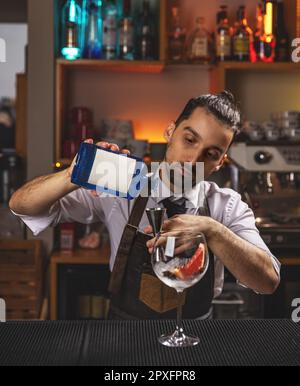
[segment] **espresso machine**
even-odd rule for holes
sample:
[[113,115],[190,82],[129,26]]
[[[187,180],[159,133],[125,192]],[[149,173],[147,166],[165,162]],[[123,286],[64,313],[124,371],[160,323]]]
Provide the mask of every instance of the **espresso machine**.
[[273,253],[282,256],[292,255],[297,251],[299,255],[300,247],[300,146],[299,142],[278,142],[274,144],[267,142],[248,142],[235,143],[229,152],[231,179],[232,188],[240,193],[244,201],[246,201],[255,214],[256,220],[256,224],[264,240]]
[[247,317],[264,318],[290,318],[292,301],[300,292],[300,265],[296,264],[300,255],[300,143],[295,141],[258,141],[247,140],[234,143],[230,150],[228,167],[230,172],[231,187],[240,193],[243,199],[253,211],[256,219],[256,225],[262,237],[273,254],[282,262],[287,258],[290,263],[283,263],[281,271],[281,284],[273,296],[259,296],[246,289],[241,290],[230,278],[225,281],[224,292],[228,297],[238,293],[244,303],[240,308]]

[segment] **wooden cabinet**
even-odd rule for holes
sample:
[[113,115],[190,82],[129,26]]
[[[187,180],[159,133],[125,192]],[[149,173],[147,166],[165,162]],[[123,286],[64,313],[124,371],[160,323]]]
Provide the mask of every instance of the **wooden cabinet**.
[[41,307],[43,298],[44,274],[44,266],[42,250],[42,244],[40,240],[0,240],[0,298],[4,299],[6,303],[7,316],[7,320],[22,319],[39,319],[41,314]]
[[[59,277],[58,279],[60,267],[73,266],[101,266],[106,267],[106,271],[109,271],[108,264],[109,266],[110,249],[109,245],[105,245],[99,249],[95,250],[88,250],[78,249],[72,252],[68,253],[59,251],[55,253],[51,256],[50,277],[50,316],[51,320],[56,320],[58,316],[58,307]],[[101,283],[101,277],[99,277],[99,283]]]
[[290,62],[278,63],[251,63],[243,62],[245,63],[233,62],[223,62],[212,68],[211,71],[210,76],[211,92],[216,93],[222,91],[228,87],[228,80],[233,74],[233,76],[237,73],[243,72],[260,74],[263,73],[273,74],[277,76],[284,73],[296,73],[300,71],[300,63],[298,64]]

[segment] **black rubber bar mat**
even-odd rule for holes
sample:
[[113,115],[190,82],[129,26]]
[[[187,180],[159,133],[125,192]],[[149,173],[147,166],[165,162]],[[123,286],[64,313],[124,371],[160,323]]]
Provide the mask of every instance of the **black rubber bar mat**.
[[52,366],[61,365],[75,365],[79,364],[80,358],[80,353],[83,346],[84,338],[84,333],[86,324],[83,322],[10,322],[6,323],[0,323],[0,365],[15,365],[19,366],[30,365],[48,365]]
[[191,348],[166,348],[158,343],[157,338],[160,334],[173,331],[175,326],[174,322],[161,321],[117,322],[92,323],[88,324],[83,354],[83,365],[105,365],[110,366],[114,365],[129,366],[194,366],[205,365],[209,366],[218,365],[300,365],[300,326],[286,320],[276,321],[272,320],[242,321],[216,321],[185,321],[184,325],[186,332],[200,337],[201,341],[198,346]]
[[191,348],[181,348],[175,349],[163,347],[158,343],[157,338],[161,333],[170,332],[174,329],[176,323],[169,321],[137,321],[121,322],[117,321],[97,322],[20,322],[0,323],[0,365],[88,365],[111,366],[161,366],[238,365],[288,365],[300,366],[300,325],[286,320],[275,320],[224,321],[217,320],[213,321],[184,321],[186,332],[200,337],[201,341],[198,346]]

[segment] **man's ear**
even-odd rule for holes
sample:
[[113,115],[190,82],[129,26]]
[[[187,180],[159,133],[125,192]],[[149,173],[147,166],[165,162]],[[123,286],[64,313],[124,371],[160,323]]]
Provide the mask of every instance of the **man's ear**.
[[175,122],[171,122],[169,126],[165,129],[164,136],[165,140],[169,143],[170,140],[176,128]]
[[228,158],[228,156],[226,153],[221,160],[218,166],[216,167],[214,171],[216,172],[220,170],[223,166],[225,162]]

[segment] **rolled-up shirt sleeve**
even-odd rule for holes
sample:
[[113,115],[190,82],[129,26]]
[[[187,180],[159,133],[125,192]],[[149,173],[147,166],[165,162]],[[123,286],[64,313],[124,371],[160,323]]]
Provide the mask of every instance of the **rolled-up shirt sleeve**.
[[241,200],[241,196],[236,193],[232,195],[226,206],[225,211],[224,225],[228,227],[231,231],[243,239],[249,242],[259,248],[263,250],[269,255],[272,260],[273,265],[275,270],[280,278],[280,271],[281,265],[277,258],[273,255],[261,237],[255,223],[255,217],[253,212],[246,203]]
[[[12,212],[21,219],[29,228],[33,233],[36,236],[49,227],[53,227],[60,223],[77,222],[85,224],[89,224],[104,220],[104,212],[101,205],[102,200],[97,197],[93,197],[89,192],[83,189],[79,189],[67,195],[58,201],[51,207],[47,213],[37,216],[30,216],[22,215]],[[97,205],[95,204],[97,200]]]

